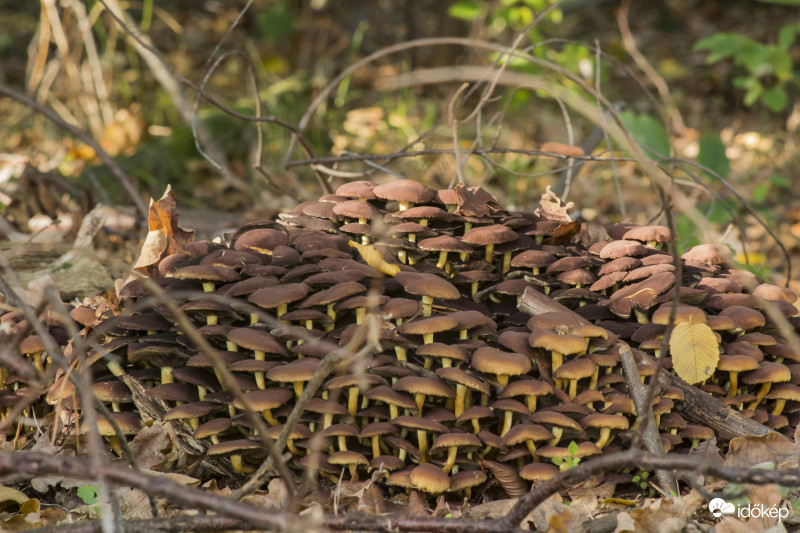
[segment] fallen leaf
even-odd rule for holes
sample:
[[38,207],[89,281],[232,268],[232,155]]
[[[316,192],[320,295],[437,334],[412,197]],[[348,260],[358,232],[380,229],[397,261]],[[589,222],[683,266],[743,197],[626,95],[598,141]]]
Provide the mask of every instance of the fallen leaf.
[[407,515],[413,517],[430,517],[430,509],[424,496],[418,491],[412,490],[409,496],[409,499],[407,507]]
[[573,507],[573,504],[567,505],[554,499],[548,499],[541,504],[531,513],[530,518],[538,531],[550,531],[560,533],[569,533],[583,531],[582,524],[592,518],[591,514],[581,506]]
[[460,184],[454,188],[457,197],[458,203],[454,212],[458,215],[472,217],[485,217],[497,212],[504,211],[502,207],[495,197],[482,188],[478,187],[466,187]]
[[661,498],[653,500],[648,500],[643,508],[633,510],[629,513],[636,523],[635,531],[646,533],[677,533],[682,532],[689,520],[703,499],[697,491],[693,490],[689,494],[672,500]]
[[541,196],[539,207],[535,210],[534,214],[540,217],[548,220],[559,221],[563,223],[570,223],[572,219],[567,212],[575,206],[573,202],[563,204],[561,200],[556,194],[551,191],[550,185],[546,185],[546,190]]
[[133,268],[136,271],[149,277],[158,277],[157,265],[161,259],[169,255],[182,251],[186,245],[194,241],[194,232],[180,227],[178,223],[178,215],[176,211],[176,199],[169,185],[162,198],[155,202],[151,200],[149,208],[148,227],[149,231],[139,256]]
[[630,514],[623,512],[617,513],[617,525],[613,533],[626,533],[630,532],[632,533],[636,531],[636,526],[634,521]]
[[173,428],[170,424],[154,420],[152,426],[145,425],[134,438],[130,445],[135,458],[140,468],[158,471],[164,471],[171,470],[178,460],[180,447],[177,443],[177,437]]
[[350,246],[356,248],[356,249],[363,260],[371,267],[386,275],[394,276],[401,270],[397,265],[389,263],[377,249],[375,249],[373,245],[364,245],[353,241],[349,241]]
[[678,376],[690,384],[695,384],[705,380],[713,374],[719,362],[719,346],[713,331],[707,324],[688,321],[675,324],[669,343],[674,369]]
[[728,451],[725,458],[725,465],[732,467],[752,467],[767,461],[773,462],[776,468],[784,469],[789,468],[797,468],[800,463],[800,448],[796,442],[791,442],[782,435],[774,431],[762,436],[743,436],[732,439],[729,444]]
[[494,461],[483,460],[478,462],[482,468],[489,470],[508,495],[514,497],[518,497],[528,492],[528,488],[527,483],[523,482],[516,469],[508,465]]
[[555,228],[553,236],[546,240],[547,244],[558,245],[571,241],[572,238],[580,232],[581,224],[577,221],[572,221]]
[[546,142],[539,147],[540,151],[572,157],[581,157],[585,155],[584,149],[579,146],[571,145],[563,143],[550,141],[552,142]]
[[[736,514],[724,516],[715,527],[715,533],[778,533],[787,531],[777,517],[767,517],[763,516],[738,518],[738,513],[745,510],[741,507],[749,503],[740,504]],[[768,509],[780,506],[782,498],[777,484],[759,486],[747,485],[747,492],[750,508]],[[792,512],[788,508],[787,513]]]

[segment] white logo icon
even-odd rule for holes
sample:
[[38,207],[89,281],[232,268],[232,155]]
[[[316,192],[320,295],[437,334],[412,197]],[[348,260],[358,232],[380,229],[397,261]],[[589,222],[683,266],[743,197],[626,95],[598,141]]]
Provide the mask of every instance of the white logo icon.
[[721,498],[715,498],[710,501],[708,506],[709,510],[715,518],[720,518],[724,514],[735,514],[735,506],[731,503],[727,502]]

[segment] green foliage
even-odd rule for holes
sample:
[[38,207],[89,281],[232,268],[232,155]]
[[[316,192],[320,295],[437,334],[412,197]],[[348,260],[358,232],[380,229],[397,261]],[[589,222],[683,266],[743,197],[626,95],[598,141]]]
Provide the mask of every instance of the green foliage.
[[83,485],[77,489],[77,496],[83,501],[85,505],[93,505],[95,513],[99,513],[99,487],[96,485]]
[[650,115],[644,114],[638,115],[630,109],[620,113],[620,118],[623,124],[629,131],[634,140],[642,147],[646,155],[655,160],[670,156],[671,145],[668,134],[665,127],[660,121]]
[[708,168],[721,178],[727,178],[730,171],[730,162],[726,154],[726,149],[724,144],[718,134],[709,132],[702,136],[699,143],[698,163]]
[[256,20],[259,32],[263,36],[273,43],[282,43],[294,28],[294,16],[289,6],[289,2],[283,1],[276,2],[268,2],[257,14]]
[[552,461],[561,470],[566,470],[574,467],[578,465],[581,460],[581,458],[577,456],[579,449],[578,445],[575,441],[571,441],[568,447],[568,450],[571,456],[562,458],[558,457],[553,458]]
[[[734,77],[732,83],[735,87],[745,90],[744,105],[751,106],[759,101],[773,112],[779,112],[785,109],[789,101],[788,90],[792,84],[797,85],[800,78],[795,71],[790,49],[794,43],[800,30],[800,23],[791,23],[780,28],[776,44],[764,44],[749,37],[733,33],[722,32],[700,40],[694,46],[694,51],[709,51],[706,63],[711,64],[728,59],[732,60],[734,65],[744,70],[745,74]],[[794,1],[794,5],[800,5],[800,2]]]

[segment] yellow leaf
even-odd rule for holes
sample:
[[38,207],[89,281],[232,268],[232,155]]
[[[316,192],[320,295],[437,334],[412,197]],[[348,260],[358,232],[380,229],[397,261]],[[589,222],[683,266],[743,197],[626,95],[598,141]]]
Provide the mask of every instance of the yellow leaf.
[[349,241],[350,246],[356,248],[363,260],[371,267],[386,275],[393,276],[399,272],[400,272],[400,268],[396,265],[387,262],[379,251],[371,245],[363,245],[354,241]]
[[708,378],[714,373],[719,361],[719,346],[712,329],[706,324],[702,323],[682,322],[675,325],[670,340],[670,352],[674,369],[679,377],[691,384],[696,384]]

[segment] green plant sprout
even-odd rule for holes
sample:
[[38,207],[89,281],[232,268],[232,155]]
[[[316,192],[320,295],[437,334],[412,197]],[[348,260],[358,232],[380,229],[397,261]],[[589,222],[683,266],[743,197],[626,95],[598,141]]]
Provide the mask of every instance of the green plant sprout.
[[568,447],[568,449],[570,456],[566,457],[556,457],[552,458],[552,462],[562,471],[575,467],[581,460],[581,458],[577,456],[579,449],[578,445],[575,441],[571,441]]
[[94,505],[94,509],[95,513],[99,513],[99,487],[96,485],[83,485],[77,489],[77,496],[87,505]]

